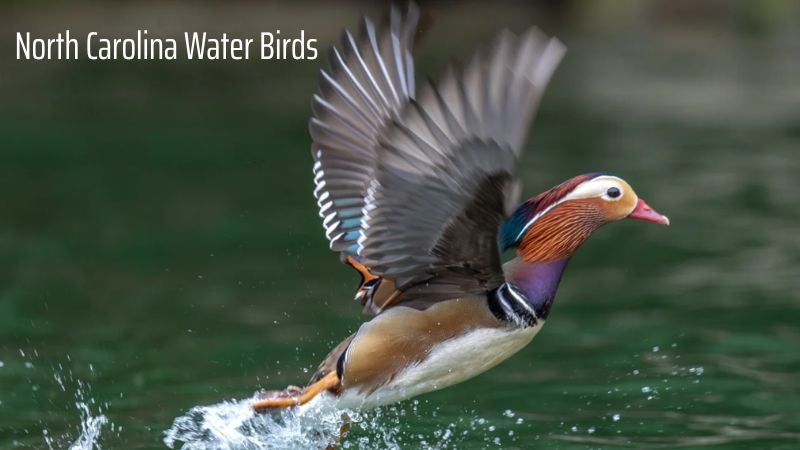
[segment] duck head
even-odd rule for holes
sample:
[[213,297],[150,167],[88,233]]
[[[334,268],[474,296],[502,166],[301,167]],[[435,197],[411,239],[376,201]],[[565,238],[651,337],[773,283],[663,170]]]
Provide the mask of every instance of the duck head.
[[669,225],[669,219],[654,210],[643,200],[639,198],[631,186],[621,178],[603,173],[591,173],[577,176],[523,203],[502,226],[500,234],[500,247],[503,251],[515,247],[521,259],[529,263],[563,260],[569,258],[594,231],[606,224],[628,218]]

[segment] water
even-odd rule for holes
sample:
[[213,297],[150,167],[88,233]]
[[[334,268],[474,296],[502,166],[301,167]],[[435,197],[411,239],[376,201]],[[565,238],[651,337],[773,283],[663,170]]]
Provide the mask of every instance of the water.
[[[105,428],[107,434],[118,436],[122,429],[110,422],[104,411],[108,409],[108,403],[98,401],[93,397],[91,384],[76,377],[73,371],[68,368],[71,362],[68,355],[66,362],[43,368],[37,367],[39,360],[38,349],[28,353],[23,349],[19,349],[19,355],[22,359],[24,368],[29,371],[37,370],[43,373],[50,373],[53,377],[41,384],[29,377],[31,397],[35,398],[42,392],[50,394],[57,392],[71,397],[71,401],[67,405],[51,403],[50,407],[58,407],[60,413],[75,420],[63,429],[51,429],[47,421],[43,420],[38,421],[43,442],[47,449],[52,450],[68,449],[73,450],[85,450],[102,449],[100,438]],[[19,440],[11,442],[15,448],[23,445]],[[24,429],[24,434],[33,434],[34,430]],[[88,369],[92,373],[95,369],[90,365]],[[5,363],[1,363],[0,368],[5,367]]]
[[[193,407],[186,415],[176,418],[173,424],[164,434],[164,442],[167,447],[188,450],[231,449],[276,449],[321,448],[338,443],[344,448],[400,448],[408,446],[436,449],[453,449],[477,441],[489,446],[500,447],[517,441],[514,429],[524,425],[524,418],[515,418],[515,413],[510,410],[504,411],[502,417],[491,421],[477,415],[474,410],[465,410],[463,414],[449,423],[442,423],[432,428],[424,429],[406,423],[409,417],[415,417],[423,413],[420,400],[416,400],[366,413],[361,411],[335,409],[332,397],[325,396],[294,410],[286,410],[266,415],[254,414],[250,405],[256,397],[240,401],[230,401],[208,406]],[[340,441],[340,430],[344,422],[350,425],[346,440]],[[438,408],[434,408],[433,417],[438,415]]]
[[170,448],[181,448],[187,450],[218,449],[272,448],[322,448],[335,441],[339,431],[342,414],[330,406],[330,402],[316,402],[298,409],[276,413],[275,416],[254,414],[250,405],[255,397],[241,401],[234,401],[208,406],[193,407],[187,414],[176,419],[171,427],[165,431],[164,443]]
[[[257,390],[304,382],[328,350],[361,323],[351,297],[357,278],[327,250],[312,198],[306,119],[317,63],[209,65],[34,65],[13,63],[0,84],[0,113],[0,257],[0,449],[292,448],[326,444],[337,436],[342,413],[317,404],[297,412],[255,417],[246,406]],[[549,321],[531,345],[509,361],[472,381],[374,412],[347,412],[354,424],[342,448],[797,448],[800,437],[800,313],[800,204],[797,199],[800,168],[800,50],[796,28],[782,19],[796,13],[771,12],[763,29],[723,22],[616,19],[603,26],[602,15],[551,22],[510,6],[488,11],[442,13],[419,51],[423,70],[437,74],[446,54],[465,54],[488,30],[537,22],[561,36],[570,49],[537,119],[523,169],[527,195],[539,192],[577,173],[603,169],[624,176],[650,204],[673,220],[669,228],[622,222],[599,231],[571,262]],[[182,18],[181,28],[205,27],[200,18],[214,16],[220,27],[263,30],[297,13],[241,4],[222,16],[206,5],[162,10]],[[302,16],[326,39],[334,39],[339,23],[353,23],[357,9],[328,10],[320,6]],[[61,10],[18,8],[0,17],[4,30],[44,16],[62,24]]]

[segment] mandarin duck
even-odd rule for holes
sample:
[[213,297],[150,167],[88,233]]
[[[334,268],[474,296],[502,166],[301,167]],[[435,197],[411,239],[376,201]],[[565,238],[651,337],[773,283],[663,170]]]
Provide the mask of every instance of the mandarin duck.
[[[340,408],[369,408],[392,403],[465,381],[497,365],[527,345],[544,326],[567,263],[579,247],[602,225],[628,218],[668,225],[668,219],[648,206],[621,177],[599,172],[576,176],[516,206],[522,186],[517,171],[530,123],[548,83],[566,48],[534,27],[518,35],[505,29],[463,67],[451,65],[437,83],[416,84],[412,51],[420,15],[413,4],[404,16],[395,7],[383,28],[364,17],[358,38],[345,29],[340,48],[331,48],[329,69],[321,71],[318,92],[313,97],[310,124],[316,197],[330,247],[362,275],[356,298],[370,319],[329,353],[306,387],[266,392],[252,405],[257,411],[301,405],[326,391]],[[500,252],[515,249],[516,257],[503,264]]]

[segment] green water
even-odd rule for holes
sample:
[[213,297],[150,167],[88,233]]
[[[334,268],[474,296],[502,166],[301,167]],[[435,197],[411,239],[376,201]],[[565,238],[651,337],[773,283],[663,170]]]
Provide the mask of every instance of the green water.
[[[81,434],[82,415],[75,402],[86,401],[91,416],[106,415],[98,443],[109,449],[163,448],[163,431],[193,406],[249,397],[256,389],[303,382],[332,345],[359,326],[358,308],[351,300],[357,278],[327,249],[313,200],[306,119],[319,61],[278,64],[26,65],[14,62],[4,78],[0,140],[0,448],[49,448],[65,448]],[[446,448],[797,448],[800,443],[800,234],[800,181],[800,42],[791,31],[743,36],[727,28],[586,31],[550,25],[571,47],[537,118],[523,168],[528,196],[581,172],[604,170],[625,177],[645,200],[672,220],[671,228],[623,222],[599,231],[572,260],[546,327],[526,350],[481,377],[382,412],[348,437],[349,448],[440,445]],[[435,72],[444,64],[439,53],[465,55],[482,33],[445,41],[446,20],[420,50],[423,69]],[[536,21],[507,11],[481,29]],[[339,25],[328,24],[320,33],[332,40]],[[351,23],[356,10],[340,12],[343,23]]]

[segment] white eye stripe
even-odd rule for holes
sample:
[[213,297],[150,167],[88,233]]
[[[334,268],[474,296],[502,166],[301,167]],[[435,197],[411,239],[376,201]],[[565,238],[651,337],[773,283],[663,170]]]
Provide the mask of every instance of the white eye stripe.
[[[617,201],[623,197],[625,192],[622,180],[617,177],[608,175],[603,175],[584,182],[579,185],[563,199],[563,201],[570,200],[600,197],[610,201]],[[613,198],[607,195],[607,190],[612,187],[616,187],[622,194],[615,198]]]

